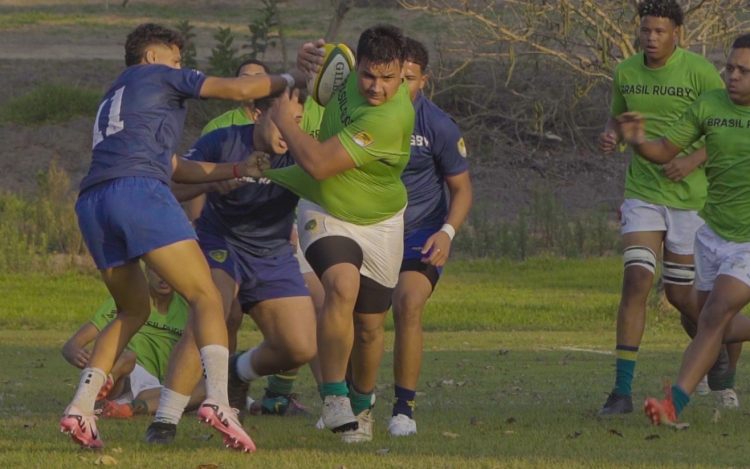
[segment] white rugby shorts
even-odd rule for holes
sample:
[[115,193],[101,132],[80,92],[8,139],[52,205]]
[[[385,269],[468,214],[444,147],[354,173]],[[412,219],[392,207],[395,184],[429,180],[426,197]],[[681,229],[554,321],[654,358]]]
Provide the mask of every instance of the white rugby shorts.
[[309,246],[319,239],[329,236],[343,236],[354,240],[361,248],[363,252],[363,262],[360,272],[363,276],[367,277],[388,288],[395,288],[398,281],[399,272],[403,255],[403,215],[405,208],[386,220],[370,225],[358,225],[338,219],[331,215],[324,209],[315,203],[301,199],[298,208],[299,243],[303,251],[307,250]]
[[707,224],[697,231],[695,243],[695,265],[696,269],[695,288],[700,291],[709,291],[713,289],[713,285],[718,275],[728,275],[734,277],[750,286],[750,242],[739,243],[726,240],[712,230]]
[[133,399],[137,398],[140,393],[147,390],[157,388],[161,388],[162,386],[157,377],[153,375],[140,365],[136,364],[134,369],[128,376],[130,387],[130,389],[125,391],[115,399],[115,402],[120,403],[130,403]]
[[650,231],[661,231],[666,233],[664,241],[665,248],[672,253],[680,255],[694,255],[694,243],[696,232],[705,222],[698,216],[697,211],[677,209],[645,202],[638,199],[626,199],[621,206],[621,234]]

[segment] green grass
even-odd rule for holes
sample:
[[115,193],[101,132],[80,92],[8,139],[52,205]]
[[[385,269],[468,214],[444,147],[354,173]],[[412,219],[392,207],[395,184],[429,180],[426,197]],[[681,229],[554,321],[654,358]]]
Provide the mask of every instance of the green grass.
[[9,100],[0,110],[0,122],[13,123],[23,125],[36,125],[50,123],[61,123],[78,116],[94,116],[102,96],[100,92],[75,87],[67,85],[47,84],[36,87],[28,93]]
[[[107,447],[101,454],[78,450],[55,428],[58,417],[74,391],[78,375],[61,357],[58,350],[69,335],[88,318],[107,294],[96,275],[72,274],[58,275],[0,275],[0,354],[4,369],[0,379],[0,459],[5,467],[80,467],[94,464],[101,455],[113,456],[121,467],[197,467],[201,464],[215,464],[221,467],[412,467],[416,468],[471,467],[714,467],[745,466],[748,425],[744,412],[722,411],[716,423],[712,397],[696,397],[682,417],[692,424],[686,432],[651,427],[639,412],[620,419],[600,420],[595,416],[614,379],[614,317],[617,304],[621,266],[618,258],[576,260],[535,259],[522,263],[489,260],[452,262],[427,310],[424,365],[417,402],[419,433],[415,438],[391,439],[385,433],[392,393],[392,331],[386,337],[386,353],[379,378],[375,441],[348,447],[330,433],[313,430],[314,418],[251,417],[245,424],[261,450],[250,457],[222,449],[218,438],[188,415],[182,422],[176,443],[168,448],[146,446],[141,439],[149,419],[99,422]],[[634,385],[636,406],[645,395],[659,394],[663,377],[674,377],[686,341],[675,314],[650,312]],[[309,371],[303,369],[295,389],[317,416],[319,403]],[[242,348],[258,343],[261,336],[246,325],[239,342]],[[737,387],[744,404],[747,373],[741,361]],[[263,383],[256,383],[251,392],[256,396],[262,392]]]

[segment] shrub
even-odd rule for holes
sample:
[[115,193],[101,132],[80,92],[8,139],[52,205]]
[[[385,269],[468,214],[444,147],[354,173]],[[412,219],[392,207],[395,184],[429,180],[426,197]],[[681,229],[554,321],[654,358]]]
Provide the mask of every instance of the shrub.
[[46,84],[38,87],[26,94],[10,100],[4,107],[0,108],[0,121],[14,123],[22,125],[37,125],[49,123],[58,123],[67,121],[76,116],[95,116],[102,93],[94,91],[65,85],[53,84]]

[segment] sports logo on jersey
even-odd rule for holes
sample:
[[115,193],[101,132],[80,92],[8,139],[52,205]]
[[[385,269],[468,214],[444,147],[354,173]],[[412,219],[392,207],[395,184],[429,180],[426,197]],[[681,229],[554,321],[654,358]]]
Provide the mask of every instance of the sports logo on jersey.
[[465,142],[463,138],[460,138],[458,142],[457,143],[457,150],[460,155],[465,158],[467,157],[467,152]]
[[226,250],[213,250],[208,253],[211,258],[216,261],[220,263],[224,263],[227,259],[228,255],[228,251]]
[[366,147],[372,144],[374,141],[373,137],[365,131],[361,131],[357,133],[353,136],[354,142],[361,147]]

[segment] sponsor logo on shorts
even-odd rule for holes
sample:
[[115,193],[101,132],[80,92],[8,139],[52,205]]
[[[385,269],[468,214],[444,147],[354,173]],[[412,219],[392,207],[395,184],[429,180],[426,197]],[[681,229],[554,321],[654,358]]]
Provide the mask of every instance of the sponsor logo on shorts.
[[213,250],[208,253],[210,258],[216,261],[216,262],[223,263],[227,260],[228,255],[228,251],[226,250]]
[[463,138],[460,138],[458,142],[457,143],[457,150],[460,155],[465,158],[467,157],[467,152],[465,142]]
[[361,147],[366,147],[372,144],[374,141],[373,137],[365,131],[361,131],[357,133],[353,136],[354,142]]
[[317,220],[313,219],[311,219],[305,224],[304,229],[307,231],[312,231],[316,229],[317,227]]

